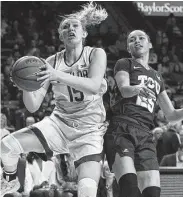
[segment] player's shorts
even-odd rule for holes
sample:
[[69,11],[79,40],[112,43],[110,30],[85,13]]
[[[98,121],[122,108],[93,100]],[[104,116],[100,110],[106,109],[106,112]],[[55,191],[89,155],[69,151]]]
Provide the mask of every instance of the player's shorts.
[[95,161],[100,162],[103,158],[103,137],[106,131],[107,127],[106,123],[90,126],[85,125],[81,125],[75,121],[67,121],[63,122],[60,118],[53,114],[49,117],[46,117],[39,122],[32,125],[27,129],[22,129],[22,132],[28,132],[28,130],[33,131],[38,138],[42,144],[44,148],[47,155],[51,156],[59,154],[63,154],[71,152],[72,153],[75,165],[77,167],[82,163],[88,161]]
[[141,126],[132,122],[125,120],[116,121],[112,121],[109,126],[107,132],[104,137],[104,151],[106,152],[106,156],[109,164],[110,170],[112,170],[112,166],[114,162],[116,153],[118,153],[121,157],[125,156],[129,156],[130,157],[134,160],[134,164],[137,172],[138,171],[159,170],[159,166],[156,154],[156,146],[154,141],[153,140],[153,134],[148,129]]

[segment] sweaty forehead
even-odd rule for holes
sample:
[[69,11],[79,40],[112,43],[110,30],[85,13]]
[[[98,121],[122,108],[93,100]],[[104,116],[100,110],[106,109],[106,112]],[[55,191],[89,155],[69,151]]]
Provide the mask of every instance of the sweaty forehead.
[[62,27],[67,24],[81,24],[80,20],[73,18],[69,18],[67,19],[66,19],[62,22],[61,27]]
[[147,36],[147,34],[145,32],[138,30],[131,32],[128,37],[129,38],[139,36]]

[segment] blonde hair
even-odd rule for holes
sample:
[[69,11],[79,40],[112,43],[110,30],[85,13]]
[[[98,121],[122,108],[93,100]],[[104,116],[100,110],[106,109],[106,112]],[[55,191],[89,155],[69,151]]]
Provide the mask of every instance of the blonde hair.
[[66,19],[76,19],[80,21],[84,29],[88,27],[93,26],[99,24],[106,19],[108,15],[105,9],[98,5],[92,2],[86,4],[82,6],[81,5],[82,9],[81,10],[74,13],[67,15],[61,17],[65,18],[61,21],[58,31],[60,35],[61,28],[63,23]]

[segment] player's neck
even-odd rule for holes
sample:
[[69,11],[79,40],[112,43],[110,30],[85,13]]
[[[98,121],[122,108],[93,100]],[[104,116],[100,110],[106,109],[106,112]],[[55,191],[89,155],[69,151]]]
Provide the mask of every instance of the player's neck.
[[66,47],[65,60],[68,64],[72,64],[72,63],[77,61],[79,58],[83,50],[83,45],[79,45],[79,46],[71,48],[72,47]]
[[135,60],[147,69],[149,69],[148,60],[149,62],[149,55],[145,54],[147,55],[144,55],[140,57],[134,57]]

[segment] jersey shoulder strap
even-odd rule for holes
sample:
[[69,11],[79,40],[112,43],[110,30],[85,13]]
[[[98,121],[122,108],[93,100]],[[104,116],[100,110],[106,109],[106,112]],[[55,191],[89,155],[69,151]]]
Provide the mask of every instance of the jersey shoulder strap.
[[54,67],[54,70],[56,66],[57,54],[56,52],[54,59],[53,69]]
[[133,60],[132,58],[126,58],[129,62],[130,68],[129,72],[130,70],[130,74],[132,72],[132,68]]

